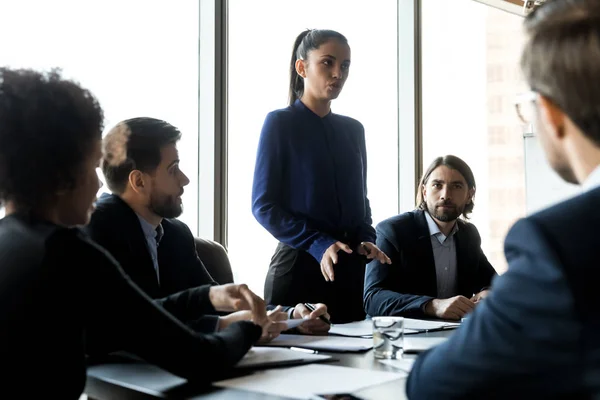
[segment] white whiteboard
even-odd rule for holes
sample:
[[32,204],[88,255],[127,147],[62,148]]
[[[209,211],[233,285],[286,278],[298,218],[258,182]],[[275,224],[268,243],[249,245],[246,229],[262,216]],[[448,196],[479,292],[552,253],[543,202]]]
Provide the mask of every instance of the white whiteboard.
[[567,183],[560,178],[552,169],[548,163],[537,138],[535,135],[524,137],[525,170],[526,184],[526,207],[528,215],[535,212],[581,193],[580,186]]

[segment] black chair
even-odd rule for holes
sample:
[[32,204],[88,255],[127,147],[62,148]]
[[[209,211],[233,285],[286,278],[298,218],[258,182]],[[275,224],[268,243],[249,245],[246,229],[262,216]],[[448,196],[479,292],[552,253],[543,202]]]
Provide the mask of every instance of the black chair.
[[227,254],[227,250],[220,243],[210,240],[199,238],[195,238],[195,245],[198,256],[203,263],[210,274],[217,283],[222,284],[233,283],[234,281],[231,265]]

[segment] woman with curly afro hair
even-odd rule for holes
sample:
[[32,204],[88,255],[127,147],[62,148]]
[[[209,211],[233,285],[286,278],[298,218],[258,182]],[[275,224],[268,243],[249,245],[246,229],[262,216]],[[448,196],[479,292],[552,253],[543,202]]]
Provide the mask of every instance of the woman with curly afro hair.
[[180,292],[176,300],[190,305],[190,312],[205,313],[245,308],[253,311],[253,321],[238,321],[216,334],[200,334],[190,330],[135,286],[109,254],[76,228],[88,222],[99,186],[96,169],[102,156],[101,139],[103,112],[94,95],[74,82],[62,78],[58,71],[43,74],[35,71],[0,68],[0,199],[7,215],[0,221],[0,368],[3,372],[2,393],[20,393],[14,397],[32,398],[53,395],[62,399],[77,399],[83,391],[86,379],[86,344],[100,338],[182,377],[208,382],[219,377],[236,364],[259,338],[268,324],[264,302],[244,285],[206,286],[192,292]]

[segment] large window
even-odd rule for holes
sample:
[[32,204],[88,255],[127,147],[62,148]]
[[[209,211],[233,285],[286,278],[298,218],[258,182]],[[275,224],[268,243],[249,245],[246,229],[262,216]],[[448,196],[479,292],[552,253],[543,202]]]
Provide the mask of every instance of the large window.
[[349,78],[339,99],[332,103],[333,112],[348,115],[361,121],[365,127],[368,157],[368,187],[374,224],[398,212],[398,157],[397,0],[380,0],[371,3],[359,0],[309,0],[301,3],[278,0],[229,0],[229,14],[228,171],[228,241],[229,253],[236,281],[248,283],[257,293],[263,293],[264,279],[277,242],[254,218],[251,212],[251,187],[258,140],[263,122],[268,112],[287,106],[289,63],[294,39],[305,28],[322,28],[338,30],[348,38],[352,53],[352,65]]
[[482,237],[482,248],[499,273],[506,269],[503,246],[504,237],[515,220],[525,214],[525,186],[522,127],[515,115],[513,101],[517,93],[523,91],[524,84],[519,72],[518,61],[523,42],[522,18],[469,0],[440,1],[436,0],[423,0],[422,22],[423,26],[423,157],[424,169],[437,156],[451,154],[461,157],[472,167],[477,185],[474,210],[471,220],[477,227]]
[[164,119],[181,129],[183,138],[179,145],[182,170],[190,177],[191,182],[186,188],[183,199],[185,210],[181,218],[195,233],[197,229],[198,167],[198,2],[190,1],[146,0],[110,1],[96,2],[69,0],[37,1],[24,0],[2,3],[2,22],[0,26],[0,65],[48,70],[55,67],[62,68],[65,75],[78,81],[97,96],[105,112],[107,130],[123,119],[139,116],[146,116]]

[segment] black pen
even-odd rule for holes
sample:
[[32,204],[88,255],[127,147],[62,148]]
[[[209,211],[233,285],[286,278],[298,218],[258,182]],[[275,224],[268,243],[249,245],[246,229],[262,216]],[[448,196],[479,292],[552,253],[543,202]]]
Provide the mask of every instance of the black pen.
[[[309,309],[311,312],[314,311],[315,311],[315,307],[312,304],[308,303],[304,303],[305,307]],[[319,318],[320,319],[326,323],[331,326],[332,324],[324,315],[320,315]]]
[[407,335],[425,333],[436,332],[450,330],[459,328],[457,327],[459,326],[451,325],[446,325],[441,327],[426,329],[413,329],[407,328],[411,331],[410,332],[406,332],[403,334]]

